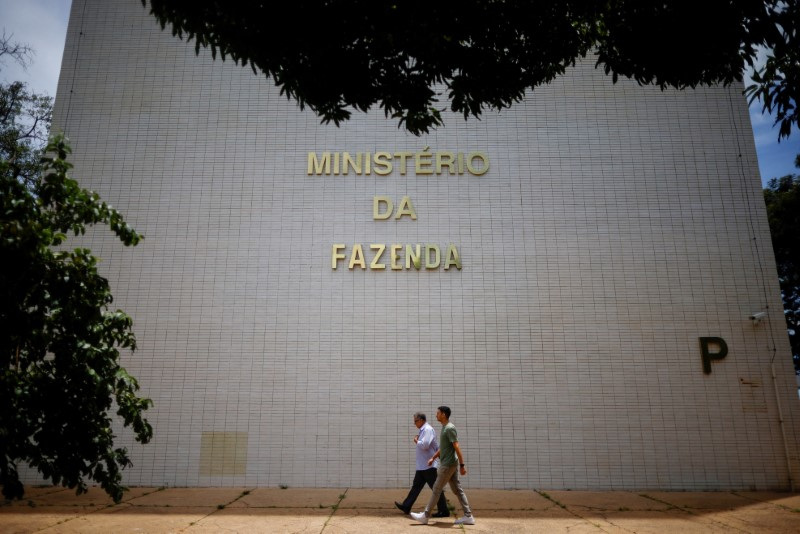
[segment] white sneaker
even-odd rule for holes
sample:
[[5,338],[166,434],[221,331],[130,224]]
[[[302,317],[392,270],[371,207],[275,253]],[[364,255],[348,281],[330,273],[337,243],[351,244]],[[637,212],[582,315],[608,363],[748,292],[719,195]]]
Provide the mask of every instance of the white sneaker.
[[463,516],[455,521],[454,525],[475,525],[476,523],[474,516]]
[[[411,518],[415,520],[424,525],[428,523],[428,518],[424,512],[415,513],[411,512],[413,513],[410,513]],[[473,523],[474,525],[474,520]]]

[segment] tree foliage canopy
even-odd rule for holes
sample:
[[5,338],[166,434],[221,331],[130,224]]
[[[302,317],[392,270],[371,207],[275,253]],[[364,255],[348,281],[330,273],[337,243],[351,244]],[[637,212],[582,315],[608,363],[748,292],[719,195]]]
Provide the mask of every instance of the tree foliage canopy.
[[662,2],[570,0],[491,0],[455,1],[295,0],[276,9],[268,2],[219,2],[215,0],[149,0],[151,12],[164,28],[170,24],[173,34],[194,42],[197,52],[203,47],[272,78],[284,94],[316,112],[324,121],[338,124],[350,117],[351,109],[365,111],[376,105],[417,136],[442,123],[441,111],[448,108],[467,117],[478,117],[486,109],[501,110],[522,99],[526,90],[552,81],[580,58],[595,52],[598,66],[615,79],[626,76],[642,84],[681,88],[741,80],[746,65],[753,65],[759,45],[776,51],[775,61],[767,65],[751,94],[788,124],[784,137],[792,123],[797,123],[797,49],[798,3],[775,0],[667,0]]
[[[30,186],[39,174],[41,166],[40,159],[50,130],[52,109],[52,98],[45,95],[38,95],[29,91],[21,81],[8,84],[0,84],[0,157],[8,166],[7,172],[13,174]],[[25,68],[32,62],[33,50],[28,46],[14,41],[4,33],[0,38],[0,67],[3,60],[9,59],[17,62]]]
[[[771,179],[764,190],[764,194],[773,246],[775,255],[788,330],[796,371],[800,375],[800,175],[789,175]],[[800,156],[798,156],[797,164],[800,164]]]
[[[123,494],[121,470],[130,464],[126,449],[115,447],[110,411],[115,409],[125,426],[131,426],[138,442],[148,442],[153,430],[142,414],[152,401],[137,397],[138,383],[119,365],[120,349],[136,349],[131,318],[121,311],[107,309],[113,301],[108,281],[97,272],[97,260],[87,248],[65,249],[68,233],[83,234],[89,225],[106,224],[125,245],[135,245],[142,237],[123,221],[122,216],[93,193],[83,189],[67,175],[71,165],[66,158],[70,150],[63,137],[55,137],[45,147],[39,142],[47,137],[50,117],[50,98],[28,93],[23,84],[0,85],[0,278],[0,476],[5,498],[21,498],[24,491],[18,472],[19,463],[28,464],[54,483],[85,491],[87,479],[96,481],[118,502]],[[0,40],[0,57],[5,52]]]
[[14,82],[8,85],[0,85],[0,145],[0,157],[9,167],[8,172],[15,175],[31,186],[41,170],[40,158],[50,130],[52,107],[52,97],[30,93],[22,82]]

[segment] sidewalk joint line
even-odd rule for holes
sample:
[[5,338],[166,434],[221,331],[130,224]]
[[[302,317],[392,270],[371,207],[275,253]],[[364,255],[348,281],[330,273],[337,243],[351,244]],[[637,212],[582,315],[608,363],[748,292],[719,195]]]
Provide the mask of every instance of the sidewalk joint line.
[[331,506],[332,511],[326,520],[321,529],[320,534],[322,534],[326,528],[332,518],[339,508],[340,505],[345,498],[349,488],[345,488],[343,493],[339,495],[339,499],[337,503]]
[[[659,499],[643,493],[640,496],[669,506],[674,509],[677,509],[691,516],[700,518],[704,515],[696,513],[690,509]],[[718,521],[712,517],[706,519],[708,519],[711,523],[724,527],[726,529],[730,529],[745,533],[749,532],[732,525]],[[732,490],[730,494],[735,494]]]
[[225,509],[230,505],[239,500],[245,496],[251,493],[255,488],[246,488],[236,497],[226,504],[219,504],[209,513],[200,518],[195,521],[190,522],[187,526],[179,529],[178,532],[183,532],[200,522],[204,520],[218,512]]
[[[782,510],[794,513],[800,513],[800,508],[794,508],[781,504],[773,502],[770,500],[763,501],[749,496],[740,494],[736,491],[731,491],[732,494],[741,497],[750,501],[750,502],[762,504],[767,504]],[[787,493],[788,495],[792,495],[792,493]]]
[[578,518],[586,522],[604,532],[606,532],[606,530],[602,528],[602,526],[582,516],[568,507],[551,496],[546,492],[542,490],[534,489],[533,491],[537,493],[544,498],[550,501],[569,513]]
[[[86,516],[124,504],[129,504],[129,500],[152,494],[165,489],[164,487],[160,487],[151,491],[135,497],[131,497],[127,500],[123,499],[118,503],[113,502],[105,505],[100,505],[97,509],[86,511],[86,512],[76,516],[63,519],[52,525],[46,526],[34,531],[34,533],[49,529],[78,519],[84,516]],[[61,488],[60,490],[45,493],[45,495],[50,495],[62,490],[71,490],[74,488]],[[48,506],[58,506],[56,505],[45,505]],[[130,504],[131,507],[136,505]]]

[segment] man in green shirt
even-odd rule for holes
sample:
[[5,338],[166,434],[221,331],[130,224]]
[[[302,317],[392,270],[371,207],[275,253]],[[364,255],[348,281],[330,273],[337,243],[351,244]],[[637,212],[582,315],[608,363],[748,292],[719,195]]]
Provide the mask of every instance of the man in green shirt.
[[410,513],[411,517],[423,524],[427,524],[431,514],[431,510],[436,504],[445,486],[449,482],[451,489],[458,499],[464,511],[464,516],[455,521],[455,525],[474,525],[475,521],[466,496],[460,484],[459,473],[464,477],[467,473],[464,457],[459,445],[457,431],[454,425],[448,421],[452,412],[448,406],[440,406],[437,411],[436,418],[443,426],[440,439],[440,449],[428,461],[428,465],[432,465],[438,457],[440,461],[440,465],[437,471],[437,478],[433,488],[433,492],[424,511],[419,513]]

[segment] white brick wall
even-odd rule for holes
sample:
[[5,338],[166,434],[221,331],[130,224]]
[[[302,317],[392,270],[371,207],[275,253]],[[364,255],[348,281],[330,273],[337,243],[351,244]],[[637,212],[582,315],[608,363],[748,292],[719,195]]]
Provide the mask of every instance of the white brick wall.
[[[88,240],[110,279],[118,306],[133,316],[140,349],[124,361],[156,405],[149,415],[156,434],[150,445],[138,446],[120,429],[136,463],[127,473],[127,484],[406,487],[413,471],[411,413],[422,409],[432,417],[439,404],[451,405],[470,471],[465,483],[484,488],[663,489],[789,488],[789,468],[799,480],[800,415],[746,105],[740,86],[667,92],[625,81],[615,85],[588,60],[504,113],[487,112],[480,122],[447,114],[445,127],[420,139],[402,132],[379,111],[358,115],[340,128],[319,125],[319,118],[279,96],[272,83],[228,62],[215,61],[161,30],[137,0],[74,0],[56,103],[55,123],[73,142],[76,179],[114,204],[147,239],[128,250],[103,229]],[[417,151],[428,145],[434,151],[486,151],[492,166],[485,176],[306,176],[308,151]],[[332,243],[429,243],[458,245],[463,270],[379,272],[330,268]],[[203,432],[248,433],[246,475],[201,476],[200,453]],[[412,197],[418,220],[373,221],[372,196]],[[724,337],[731,352],[703,375],[699,336]],[[770,371],[773,350],[789,457],[785,454]],[[768,306],[769,318],[755,328],[747,316]]]

